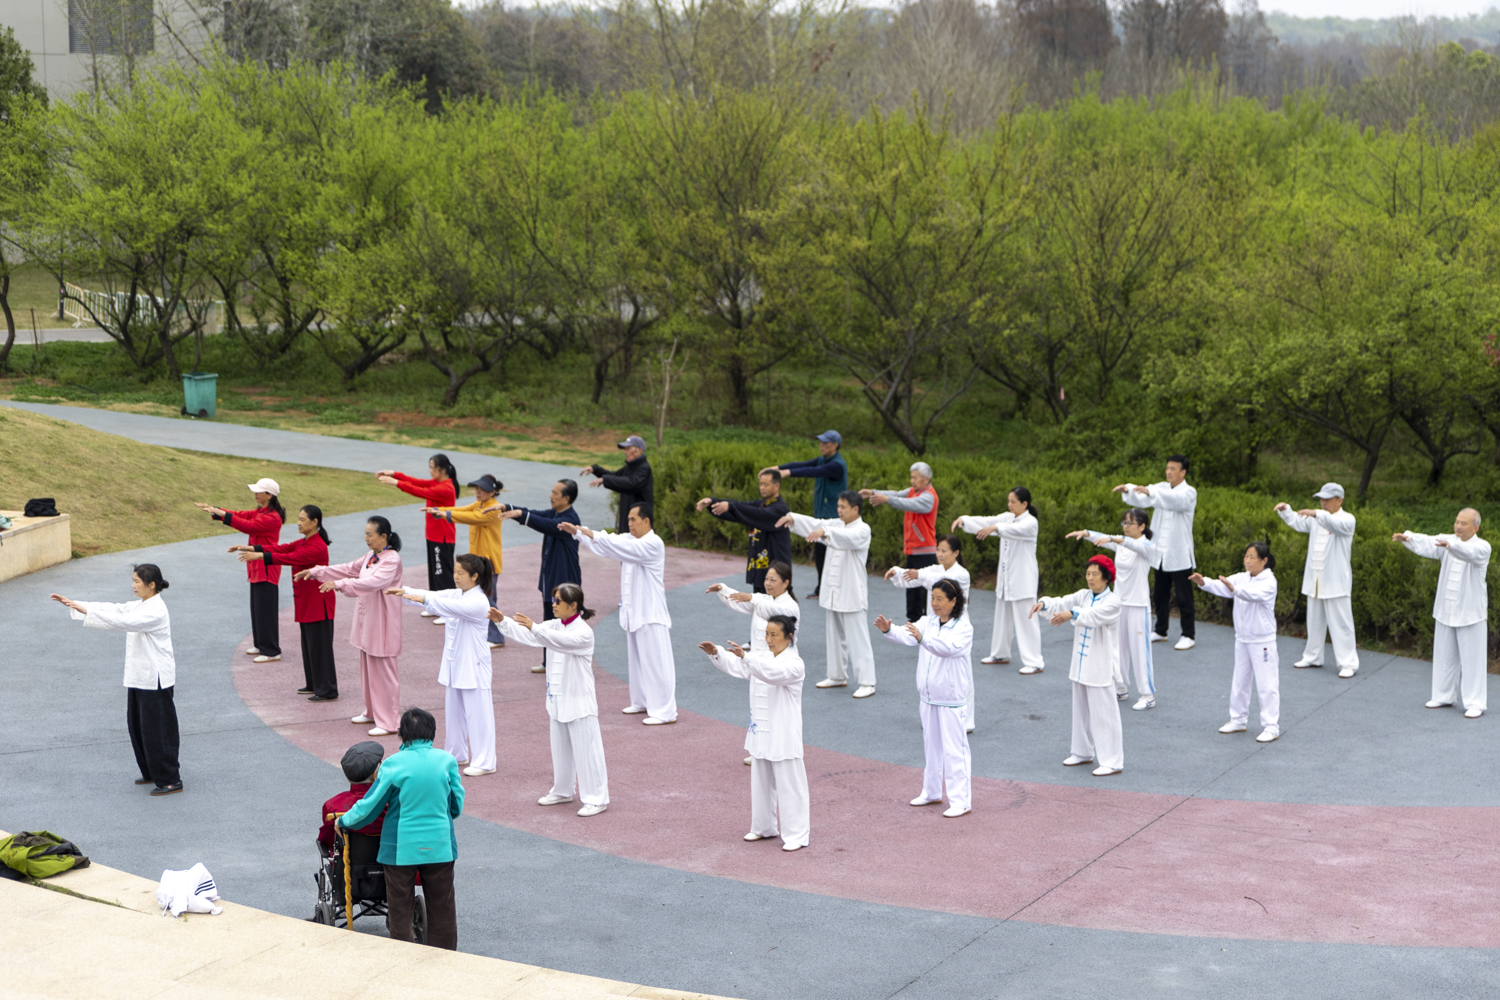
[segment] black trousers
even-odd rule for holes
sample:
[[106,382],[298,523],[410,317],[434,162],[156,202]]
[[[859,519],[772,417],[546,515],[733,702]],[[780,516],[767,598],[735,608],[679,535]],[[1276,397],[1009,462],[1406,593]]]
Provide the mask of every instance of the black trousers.
[[1168,630],[1172,594],[1174,589],[1179,610],[1182,637],[1195,638],[1195,620],[1194,587],[1188,577],[1195,571],[1190,568],[1169,572],[1158,569],[1154,570],[1153,595],[1156,622],[1155,629],[1157,634],[1165,636]]
[[251,582],[250,587],[250,602],[253,645],[264,655],[278,657],[281,653],[278,616],[279,606],[279,585],[267,582]]
[[[908,621],[915,621],[925,615],[928,599],[928,591],[924,588],[916,587],[905,591],[906,597],[906,612]],[[937,558],[935,554],[911,554],[906,557],[905,568],[912,569],[920,569],[937,564]]]
[[151,780],[160,788],[179,782],[179,730],[174,701],[174,688],[168,687],[155,690],[127,688],[127,724],[132,746],[142,777]]
[[[495,622],[491,621],[488,625],[487,641],[501,645],[505,645],[505,637]],[[497,597],[498,577],[492,574],[490,586],[486,593],[490,608],[497,608]]]
[[338,689],[336,667],[334,657],[334,620],[330,618],[321,621],[299,623],[305,686],[319,698],[338,698]]
[[827,546],[820,544],[813,544],[815,566],[818,576],[818,580],[812,592],[812,595],[817,595],[820,589],[823,570],[827,551]]
[[436,542],[427,540],[427,562],[429,590],[455,589],[454,572],[455,542]]
[[426,901],[429,945],[457,951],[457,934],[454,886],[454,862],[405,866],[384,865],[390,933],[391,939],[414,942],[412,923],[415,877],[420,872]]

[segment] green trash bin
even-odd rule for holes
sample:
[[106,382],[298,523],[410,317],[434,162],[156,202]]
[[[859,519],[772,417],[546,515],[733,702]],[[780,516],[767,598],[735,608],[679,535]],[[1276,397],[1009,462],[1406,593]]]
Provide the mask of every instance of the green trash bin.
[[217,373],[192,372],[183,374],[185,404],[182,409],[182,414],[198,418],[214,418],[216,414],[216,393]]

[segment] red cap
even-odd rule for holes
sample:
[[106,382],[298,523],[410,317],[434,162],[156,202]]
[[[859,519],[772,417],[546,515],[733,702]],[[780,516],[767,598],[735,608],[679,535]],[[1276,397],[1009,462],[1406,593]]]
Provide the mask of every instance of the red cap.
[[1106,575],[1110,583],[1114,582],[1116,578],[1116,569],[1114,561],[1106,555],[1095,555],[1088,560],[1088,564],[1097,564]]

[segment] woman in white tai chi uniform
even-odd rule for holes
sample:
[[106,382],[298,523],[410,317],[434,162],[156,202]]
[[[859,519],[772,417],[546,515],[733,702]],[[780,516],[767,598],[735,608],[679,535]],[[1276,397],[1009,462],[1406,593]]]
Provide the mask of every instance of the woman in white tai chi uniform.
[[819,584],[819,604],[825,611],[826,677],[814,685],[820,689],[847,687],[849,673],[853,674],[857,685],[852,697],[863,700],[876,692],[875,664],[865,616],[868,608],[868,585],[866,567],[872,529],[861,519],[863,500],[858,492],[847,489],[837,497],[837,518],[818,519],[791,512],[776,523],[777,528],[787,527],[810,542],[821,544],[828,550]]
[[765,651],[748,650],[731,641],[723,651],[711,641],[699,644],[715,667],[732,677],[749,680],[750,724],[744,747],[752,757],[751,790],[752,794],[751,829],[743,839],[751,842],[780,836],[783,851],[793,852],[808,845],[810,837],[809,790],[803,758],[801,700],[805,666],[793,643],[797,623],[789,616],[775,615],[767,620]]
[[1097,554],[1089,559],[1084,570],[1087,587],[1065,597],[1042,597],[1030,610],[1049,612],[1051,625],[1073,624],[1075,637],[1070,659],[1069,677],[1072,684],[1072,728],[1071,753],[1063,762],[1066,767],[1098,762],[1093,775],[1106,777],[1123,771],[1123,738],[1118,699],[1113,692],[1118,671],[1119,641],[1116,633],[1121,612],[1118,596],[1109,589],[1117,573],[1112,559]]
[[1266,542],[1253,542],[1244,554],[1245,572],[1209,581],[1195,571],[1188,579],[1209,594],[1233,599],[1233,617],[1235,633],[1235,659],[1229,707],[1230,719],[1218,731],[1227,734],[1247,731],[1252,676],[1258,694],[1263,730],[1257,737],[1257,742],[1270,742],[1279,738],[1279,655],[1277,647],[1275,607],[1278,585],[1273,572],[1275,560]]
[[[718,583],[708,586],[706,593],[717,593],[723,604],[733,610],[752,616],[750,649],[754,653],[767,651],[765,636],[768,619],[777,614],[791,618],[795,624],[800,618],[800,609],[791,585],[792,569],[789,564],[779,560],[770,562],[764,581],[766,593],[760,594],[741,592],[726,584]],[[743,762],[749,767],[753,762],[753,757],[746,757]]]
[[[961,561],[962,539],[955,534],[938,538],[936,549],[937,564],[916,569],[889,568],[884,578],[900,589],[922,588],[928,591],[926,614],[933,614],[931,588],[939,579],[949,579],[959,584],[966,608],[970,607],[971,575]],[[964,714],[966,734],[975,730],[975,689],[971,659],[969,665],[968,688],[969,692]]]
[[947,579],[934,582],[929,598],[934,612],[897,630],[884,615],[875,618],[875,627],[894,643],[919,646],[916,681],[924,740],[925,763],[922,793],[910,802],[911,807],[942,802],[946,790],[949,806],[942,816],[953,819],[971,812],[971,755],[964,724],[964,711],[972,669],[973,627],[964,612],[965,601],[959,584]]
[[1133,668],[1138,698],[1133,710],[1145,710],[1155,707],[1156,700],[1150,638],[1148,632],[1150,613],[1150,590],[1148,573],[1157,559],[1148,517],[1142,509],[1130,508],[1125,511],[1121,524],[1123,534],[1114,536],[1085,529],[1067,534],[1070,539],[1087,539],[1097,546],[1115,551],[1116,577],[1114,591],[1121,603],[1121,615],[1119,627],[1120,651],[1115,681],[1119,700],[1128,698],[1128,679]]
[[953,522],[952,529],[976,534],[978,541],[997,533],[1001,540],[996,582],[996,600],[990,654],[979,662],[986,664],[1009,664],[1013,636],[1023,665],[1018,672],[1024,675],[1039,674],[1043,669],[1039,621],[1030,616],[1030,609],[1036,600],[1039,588],[1039,574],[1036,553],[1039,528],[1029,489],[1018,486],[1007,495],[1007,513],[987,517],[963,516]]
[[456,589],[436,591],[407,587],[388,589],[387,593],[423,605],[443,622],[446,634],[438,679],[444,688],[445,749],[454,756],[469,777],[492,774],[496,770],[495,723],[492,689],[492,656],[487,640],[494,571],[489,559],[469,553],[456,557],[453,574]]
[[667,607],[664,580],[665,544],[654,531],[652,506],[648,503],[632,504],[627,516],[627,533],[617,534],[568,523],[559,524],[560,529],[581,539],[582,545],[594,554],[621,562],[620,603],[620,626],[626,631],[630,704],[622,710],[624,714],[645,714],[644,724],[650,726],[673,724],[678,720],[675,696],[675,664],[670,636],[671,618]]
[[600,728],[592,662],[595,642],[592,627],[586,623],[595,613],[584,606],[584,594],[579,584],[567,583],[553,588],[552,599],[554,619],[538,622],[518,612],[507,618],[493,609],[489,618],[510,638],[522,644],[551,651],[546,660],[546,707],[550,722],[550,738],[555,780],[549,793],[538,799],[538,805],[549,806],[573,801],[575,785],[583,804],[577,815],[587,818],[606,811],[609,802],[608,781]]

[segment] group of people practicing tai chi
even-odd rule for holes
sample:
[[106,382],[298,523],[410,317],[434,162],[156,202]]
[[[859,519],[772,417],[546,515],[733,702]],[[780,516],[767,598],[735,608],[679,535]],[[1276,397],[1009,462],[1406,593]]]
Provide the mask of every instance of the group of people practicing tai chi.
[[[571,478],[556,482],[543,509],[500,503],[501,483],[488,474],[474,481],[475,503],[458,508],[451,461],[434,455],[426,481],[384,470],[380,477],[427,500],[429,589],[403,585],[399,537],[385,517],[370,517],[365,527],[366,555],[331,566],[319,507],[298,510],[298,541],[280,543],[279,485],[268,479],[249,485],[258,506],[245,512],[199,504],[223,525],[250,534],[250,545],[230,547],[249,565],[255,662],[276,660],[274,573],[291,565],[309,701],[338,698],[330,639],[335,593],[356,599],[350,641],[359,651],[363,710],[352,719],[376,736],[394,735],[401,715],[395,661],[401,650],[401,601],[413,602],[447,631],[437,677],[445,689],[445,748],[471,778],[496,771],[491,650],[508,641],[542,650],[554,769],[553,787],[538,803],[549,807],[581,799],[581,816],[604,813],[610,800],[593,673],[594,636],[581,579],[578,546],[621,563],[619,625],[626,631],[630,713],[650,727],[676,723],[675,674],[665,582],[666,545],[654,530],[651,472],[640,437],[630,437],[623,470],[584,469],[622,497],[615,531],[584,527],[572,507],[579,490]],[[820,434],[818,459],[762,469],[756,501],[703,497],[697,508],[750,529],[745,592],[721,582],[707,588],[727,607],[751,617],[748,642],[699,643],[715,668],[748,683],[750,711],[745,763],[751,767],[751,841],[779,837],[788,852],[809,844],[809,789],[803,758],[801,702],[807,668],[796,638],[802,613],[793,588],[789,533],[818,546],[817,600],[824,612],[825,674],[817,689],[845,688],[853,674],[856,700],[872,697],[877,687],[870,624],[890,643],[916,648],[915,678],[926,760],[918,806],[948,802],[944,817],[961,817],[972,810],[968,733],[975,727],[970,575],[961,562],[961,535],[937,533],[938,496],[927,463],[912,464],[908,489],[850,491],[838,434]],[[1120,704],[1134,685],[1139,712],[1158,704],[1151,645],[1166,640],[1173,595],[1180,612],[1180,651],[1194,646],[1193,588],[1234,600],[1235,654],[1226,734],[1247,731],[1252,685],[1259,695],[1261,743],[1281,737],[1275,558],[1264,540],[1247,546],[1241,572],[1209,578],[1198,572],[1192,544],[1197,491],[1187,483],[1188,460],[1174,454],[1160,483],[1114,487],[1126,505],[1118,533],[1081,529],[1066,535],[1105,550],[1083,562],[1084,588],[1061,596],[1041,596],[1036,555],[1039,517],[1026,487],[1010,490],[1001,514],[957,517],[950,530],[1000,539],[992,640],[984,664],[1004,664],[1018,645],[1022,676],[1043,672],[1039,625],[1071,626],[1072,739],[1065,766],[1092,764],[1099,777],[1125,768]],[[1430,709],[1461,700],[1469,719],[1484,714],[1488,543],[1478,537],[1480,514],[1466,507],[1448,535],[1393,535],[1415,554],[1440,561]],[[128,630],[126,681],[131,733],[144,782],[179,791],[170,637],[159,569],[141,565],[132,584],[139,600],[121,606],[62,600],[85,625]],[[1343,508],[1344,489],[1329,482],[1316,493],[1317,508],[1275,507],[1289,527],[1310,537],[1302,590],[1308,601],[1308,641],[1296,667],[1322,667],[1327,634],[1342,678],[1359,669],[1351,607],[1354,516]],[[494,605],[502,521],[509,519],[543,533],[542,615],[504,614]],[[868,616],[870,528],[861,517],[867,502],[902,509],[907,565],[888,569],[883,579],[908,592],[906,621]],[[779,495],[783,474],[816,478],[814,516],[792,512]],[[470,552],[453,557],[453,522],[470,524]]]

